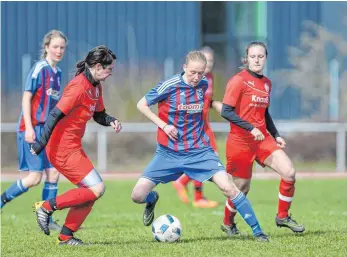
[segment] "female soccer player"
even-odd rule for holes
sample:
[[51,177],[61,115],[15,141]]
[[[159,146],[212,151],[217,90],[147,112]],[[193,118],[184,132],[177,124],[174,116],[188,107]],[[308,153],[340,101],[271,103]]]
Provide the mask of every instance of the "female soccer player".
[[[193,51],[187,54],[183,68],[184,72],[178,74],[154,87],[138,102],[137,106],[140,111],[158,126],[157,138],[158,142],[156,153],[137,182],[132,193],[132,200],[137,204],[147,203],[142,217],[144,225],[149,226],[154,220],[154,209],[159,197],[157,191],[152,191],[158,183],[165,183],[177,180],[183,173],[200,182],[210,180],[214,182],[224,195],[230,198],[243,218],[252,229],[257,240],[268,241],[268,237],[263,233],[261,229],[248,199],[230,181],[223,165],[210,145],[209,139],[205,132],[202,115],[205,92],[209,84],[203,76],[206,68],[206,59],[203,53],[199,51]],[[149,106],[159,103],[159,116],[152,112]]]
[[[213,100],[213,86],[214,78],[212,72],[213,67],[214,63],[214,51],[210,47],[206,46],[199,50],[205,55],[207,62],[206,69],[204,74],[208,82],[208,87],[205,93],[204,102],[204,108],[202,114],[203,116],[205,132],[208,136],[210,140],[210,145],[217,154],[217,149],[216,140],[214,134],[210,125],[209,116],[209,112],[211,107],[215,109],[220,113],[222,108],[222,103],[218,101]],[[218,206],[218,202],[210,200],[204,197],[203,190],[203,185],[200,181],[193,180],[194,186],[194,199],[192,203],[194,207],[199,208],[214,208]],[[189,203],[187,188],[188,183],[192,181],[187,175],[183,174],[180,178],[172,183],[181,201],[185,203]]]
[[45,234],[49,236],[50,232],[48,225],[49,216],[55,211],[70,208],[66,218],[65,223],[59,235],[59,245],[80,245],[84,243],[72,235],[78,230],[90,212],[95,201],[104,194],[105,188],[103,181],[82,148],[82,138],[84,134],[87,122],[92,117],[98,123],[104,126],[112,126],[117,133],[121,131],[121,123],[115,118],[106,113],[103,101],[101,81],[105,81],[105,79],[112,75],[116,55],[109,49],[105,46],[99,46],[92,49],[84,60],[78,63],[75,78],[71,80],[64,90],[62,97],[55,107],[50,113],[44,127],[42,135],[38,142],[34,143],[31,148],[32,154],[39,154],[47,145],[46,150],[48,158],[53,165],[68,179],[78,187],[49,200],[35,203],[34,206],[36,213],[38,225]]
[[[64,55],[67,43],[67,38],[61,31],[51,30],[43,38],[41,53],[41,60],[35,63],[30,72],[27,78],[22,99],[22,110],[17,127],[17,139],[19,170],[27,173],[26,177],[18,180],[7,189],[1,196],[1,209],[7,203],[25,192],[30,188],[40,184],[44,169],[46,173],[46,179],[42,193],[42,200],[46,200],[57,196],[59,173],[47,159],[45,150],[40,155],[34,156],[30,153],[30,144],[34,143],[36,139],[41,137],[44,123],[47,119],[49,113],[56,104],[60,96],[61,71],[57,65],[62,59]],[[49,228],[53,230],[61,230],[60,226],[50,218]]]
[[[232,175],[235,184],[245,195],[249,192],[252,173],[252,168],[254,160],[264,166],[268,166],[278,173],[281,177],[279,192],[278,212],[275,221],[277,226],[290,228],[293,232],[302,232],[305,230],[304,226],[297,223],[288,213],[294,194],[295,174],[295,170],[291,161],[282,149],[286,146],[285,140],[281,137],[276,128],[271,117],[268,109],[270,104],[270,96],[272,85],[271,81],[263,75],[263,71],[266,61],[268,52],[264,43],[258,42],[252,42],[247,46],[246,51],[245,68],[229,80],[223,100],[222,116],[230,122],[230,131],[226,145],[227,167],[227,172]],[[230,236],[234,234],[239,233],[233,220],[236,214],[235,205],[228,199],[225,209],[224,223],[220,228]]]

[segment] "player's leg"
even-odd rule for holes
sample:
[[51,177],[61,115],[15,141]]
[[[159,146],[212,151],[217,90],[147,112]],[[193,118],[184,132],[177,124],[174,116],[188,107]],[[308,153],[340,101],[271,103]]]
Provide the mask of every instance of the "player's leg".
[[[49,164],[48,159],[46,163],[50,165],[48,166],[47,164],[45,171],[46,175],[46,179],[42,190],[42,199],[43,201],[51,199],[56,197],[57,196],[58,188],[59,172]],[[52,216],[50,216],[49,225],[49,229],[52,230],[60,231],[62,227],[55,221],[54,222]]]
[[153,181],[147,178],[141,177],[137,182],[134,188],[133,189],[131,197],[134,203],[143,204],[145,203],[146,205],[145,209],[143,213],[143,223],[145,226],[149,226],[153,222],[154,218],[154,211],[156,204],[159,199],[159,194],[155,191],[153,191],[157,184]]
[[[255,158],[255,153],[252,146],[246,142],[245,142],[231,138],[228,138],[226,152],[227,161],[226,170],[229,175],[230,180],[236,185],[236,187],[246,195],[249,191],[250,183],[252,175],[252,168],[253,162]],[[220,228],[229,236],[239,234],[235,221],[235,217],[237,213],[236,207],[230,199],[231,198],[227,198],[226,203],[224,210],[224,216],[223,223]]]
[[187,175],[183,174],[180,178],[173,182],[173,186],[177,193],[180,199],[183,203],[189,203],[188,193],[187,189],[187,185],[191,180]]
[[194,190],[194,197],[193,206],[196,208],[215,208],[220,204],[216,201],[213,201],[208,199],[204,197],[203,190],[203,183],[195,180],[193,180]]
[[227,198],[229,198],[241,216],[250,227],[253,233],[257,240],[262,241],[268,241],[268,237],[264,234],[257,219],[252,207],[251,204],[243,193],[228,179],[228,174],[224,171],[218,171],[213,175],[212,180],[223,193]]
[[146,203],[145,209],[143,213],[143,222],[145,226],[149,226],[153,222],[154,218],[154,210],[156,205],[159,198],[159,194],[155,191],[152,191],[157,184],[162,183],[166,183],[177,180],[182,174],[183,166],[180,160],[180,156],[175,152],[163,147],[158,146],[155,156],[147,166],[144,171],[140,178],[137,182],[133,190],[131,195],[132,199],[135,203],[141,204]]
[[24,132],[17,132],[17,142],[18,160],[19,170],[24,172],[28,172],[27,176],[23,179],[19,179],[12,184],[9,188],[7,188],[1,196],[1,210],[5,205],[5,204],[11,201],[22,194],[28,191],[28,189],[35,186],[39,184],[41,180],[44,165],[43,157],[44,157],[42,153],[37,156],[32,155],[30,152],[30,148],[29,144],[25,141],[24,136]]
[[257,154],[257,158],[258,162],[269,167],[279,174],[281,178],[279,189],[278,212],[276,218],[276,225],[280,227],[287,227],[294,232],[304,232],[305,229],[303,225],[299,224],[294,220],[293,220],[289,214],[289,210],[294,197],[295,187],[295,171],[294,166],[292,162],[285,152],[279,148],[276,144],[275,140],[271,137],[267,137],[260,145],[259,150]]

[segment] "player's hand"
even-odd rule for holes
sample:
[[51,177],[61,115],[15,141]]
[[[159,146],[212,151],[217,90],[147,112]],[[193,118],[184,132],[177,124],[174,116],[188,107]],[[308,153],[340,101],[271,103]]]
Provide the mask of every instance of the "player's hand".
[[174,126],[170,125],[169,126],[168,124],[164,126],[163,131],[168,135],[170,139],[174,141],[178,139],[178,132],[176,128]]
[[251,133],[254,137],[254,140],[259,141],[260,141],[264,140],[265,136],[263,134],[259,129],[255,128],[251,131]]
[[281,148],[285,148],[286,147],[286,143],[284,139],[280,137],[277,137],[276,139],[277,145]]
[[35,133],[34,129],[31,127],[32,128],[27,128],[25,131],[25,141],[28,143],[35,143],[36,136]]
[[120,121],[116,120],[110,123],[111,127],[112,126],[116,133],[118,133],[122,130],[122,126]]
[[30,150],[31,154],[36,155],[38,155],[43,149],[40,144],[36,142],[36,143],[30,145]]

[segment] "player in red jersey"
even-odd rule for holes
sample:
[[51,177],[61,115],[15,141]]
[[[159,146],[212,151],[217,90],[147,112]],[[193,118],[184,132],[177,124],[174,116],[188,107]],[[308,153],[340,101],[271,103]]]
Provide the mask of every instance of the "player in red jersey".
[[[222,103],[218,101],[213,100],[213,86],[214,78],[212,72],[213,67],[214,63],[214,51],[210,47],[206,46],[199,50],[205,55],[207,62],[205,73],[205,76],[208,81],[208,88],[205,93],[204,100],[204,107],[202,115],[203,115],[205,133],[209,136],[210,140],[210,144],[216,153],[218,152],[217,149],[216,140],[209,121],[209,112],[211,107],[215,109],[220,113],[222,108]],[[190,181],[193,181],[194,185],[194,200],[192,203],[194,207],[199,208],[214,208],[218,206],[218,202],[206,199],[203,194],[203,184],[198,181],[190,179],[187,175],[183,174],[178,180],[172,183],[181,201],[187,204],[189,201],[187,189],[187,186]]]
[[[223,101],[222,116],[230,122],[230,132],[228,136],[226,147],[227,165],[227,172],[231,174],[236,185],[240,190],[246,194],[249,192],[252,173],[252,168],[254,160],[263,166],[268,166],[278,173],[281,177],[281,181],[279,187],[279,193],[278,212],[275,220],[277,226],[290,228],[293,232],[302,232],[305,230],[304,226],[297,223],[288,213],[294,195],[295,175],[295,170],[290,159],[282,149],[286,146],[285,140],[281,137],[276,128],[271,117],[268,109],[270,105],[270,95],[272,87],[271,81],[262,74],[267,57],[267,49],[264,43],[258,42],[251,42],[246,49],[245,69],[232,77],[228,82]],[[230,236],[239,233],[234,221],[234,216],[237,214],[235,208],[231,201],[226,201],[224,223],[220,228]]]
[[31,152],[38,155],[47,145],[46,150],[49,161],[68,179],[78,187],[47,201],[34,203],[38,224],[41,229],[46,235],[50,234],[48,223],[49,217],[55,211],[70,208],[66,218],[65,223],[59,235],[59,245],[80,245],[84,244],[81,240],[74,237],[72,234],[78,230],[90,212],[96,200],[104,194],[105,187],[102,179],[85,153],[82,148],[82,138],[84,134],[87,121],[93,118],[98,123],[104,126],[112,126],[117,133],[121,131],[121,123],[115,118],[106,113],[103,102],[101,81],[112,75],[116,55],[109,49],[105,46],[99,46],[92,49],[84,60],[78,63],[75,78],[71,80],[64,90],[62,97],[55,107],[50,113],[44,127],[42,135],[38,142],[31,145]]

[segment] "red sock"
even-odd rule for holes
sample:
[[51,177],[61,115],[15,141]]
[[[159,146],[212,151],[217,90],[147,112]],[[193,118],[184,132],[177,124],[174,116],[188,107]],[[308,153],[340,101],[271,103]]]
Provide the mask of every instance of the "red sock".
[[[71,230],[72,232],[76,232],[84,221],[90,212],[95,202],[96,201],[92,201],[85,204],[81,206],[73,207],[70,209],[67,215],[64,226]],[[64,241],[72,237],[71,235],[66,235],[62,233],[61,232],[59,238]]]
[[198,201],[202,199],[203,198],[202,187],[202,182],[196,181],[194,179],[193,184],[194,182],[195,194],[195,201]]
[[278,215],[277,213],[278,218],[284,218],[288,216],[288,212],[291,205],[291,203],[293,199],[295,188],[295,181],[286,181],[282,179],[281,180],[279,187],[279,194],[278,211]]
[[183,174],[177,181],[183,185],[184,186],[186,186],[188,184],[191,179],[185,174]]
[[[90,189],[86,188],[76,188],[71,190],[70,190],[60,195],[55,198],[56,205],[56,209],[61,210],[67,208],[78,206],[91,201],[95,201],[97,199],[95,195]],[[49,200],[48,200],[44,202],[43,207],[51,212],[52,208],[50,205]]]
[[228,226],[230,226],[234,224],[234,218],[237,213],[236,207],[234,205],[230,199],[228,198],[226,202],[224,213],[224,224]]

